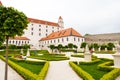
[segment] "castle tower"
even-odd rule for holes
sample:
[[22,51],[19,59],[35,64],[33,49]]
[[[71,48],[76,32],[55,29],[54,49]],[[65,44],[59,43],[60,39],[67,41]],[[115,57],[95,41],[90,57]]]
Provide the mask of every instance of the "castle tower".
[[64,28],[64,23],[62,17],[60,16],[58,20],[58,22],[59,26]]
[[0,0],[0,5],[2,5],[2,2]]

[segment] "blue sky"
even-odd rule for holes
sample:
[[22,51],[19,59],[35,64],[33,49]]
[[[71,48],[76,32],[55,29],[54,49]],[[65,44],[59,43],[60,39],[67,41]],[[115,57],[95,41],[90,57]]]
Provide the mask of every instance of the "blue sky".
[[1,0],[4,6],[11,6],[19,10],[20,11],[24,12],[28,17],[33,18],[44,20],[52,21],[53,22],[57,22],[59,16],[62,16],[63,19],[65,24],[65,28],[73,27],[71,28],[73,28],[83,35],[87,33],[90,34],[94,34],[109,33],[113,33],[120,32],[120,0]]

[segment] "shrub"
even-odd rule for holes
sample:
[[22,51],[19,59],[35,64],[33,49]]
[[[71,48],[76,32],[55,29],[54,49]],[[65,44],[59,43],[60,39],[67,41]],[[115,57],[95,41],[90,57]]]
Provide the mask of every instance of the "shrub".
[[70,65],[75,72],[81,77],[85,80],[95,80],[92,76],[83,70],[78,66],[72,62],[69,62]]
[[43,68],[39,74],[36,80],[44,80],[45,77],[49,67],[49,62],[46,62]]
[[114,69],[108,73],[103,76],[100,80],[115,80],[120,74],[120,69],[118,68],[116,68]]
[[[8,59],[8,64],[14,69],[18,72],[19,72],[20,75],[24,77],[25,80],[36,80],[37,75],[35,74],[34,74],[28,70],[20,66],[9,60]],[[6,59],[2,56],[0,56],[1,59],[4,60]]]
[[110,62],[106,62],[102,64],[98,65],[98,68],[99,70],[108,71],[108,72],[114,69],[115,68],[109,66],[114,64],[113,63],[112,61],[108,61]]
[[98,59],[88,62],[81,62],[78,64],[87,65],[91,65],[97,63],[101,61],[100,59]]

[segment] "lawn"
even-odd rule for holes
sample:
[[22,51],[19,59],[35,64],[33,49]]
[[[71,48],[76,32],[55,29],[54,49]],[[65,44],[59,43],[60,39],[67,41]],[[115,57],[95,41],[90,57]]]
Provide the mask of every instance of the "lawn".
[[42,60],[53,61],[66,60],[70,59],[63,54],[45,54],[43,55],[35,56],[31,56],[28,58],[33,58]]
[[20,66],[25,68],[29,70],[35,74],[39,74],[39,73],[43,67],[45,65],[43,64],[38,64],[40,65],[36,64],[32,64],[24,62],[15,62],[14,60],[14,63],[18,64]]
[[87,72],[96,80],[100,80],[100,78],[105,74],[109,72],[105,71],[98,70],[98,65],[107,61],[102,60],[99,62],[94,64],[88,65],[81,65],[83,64],[77,65]]

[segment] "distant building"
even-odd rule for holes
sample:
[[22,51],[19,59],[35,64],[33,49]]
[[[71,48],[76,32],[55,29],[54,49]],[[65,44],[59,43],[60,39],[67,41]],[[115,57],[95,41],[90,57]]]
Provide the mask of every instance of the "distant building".
[[84,39],[81,34],[80,34],[72,28],[68,28],[68,29],[61,30],[56,32],[54,32],[47,36],[41,39],[40,39],[39,43],[40,49],[48,49],[48,46],[52,45],[59,46],[57,45],[62,44],[64,46],[69,44],[70,43],[71,43],[77,46],[79,50],[80,48],[80,46],[83,41],[84,43]]
[[[31,43],[30,42],[30,41],[31,40],[26,37],[22,37],[18,36],[14,38],[11,38],[8,40],[8,44],[16,45],[17,46],[21,46],[27,44]],[[4,42],[4,44],[5,44],[5,43]]]
[[109,34],[105,33],[107,34],[100,34],[92,35],[88,35],[84,36],[85,40],[85,42],[90,43],[88,44],[95,43],[102,44],[107,43],[105,44],[112,42],[110,43],[115,43],[116,41],[120,41],[120,33],[107,33]]
[[61,30],[65,29],[64,28],[64,23],[62,17],[60,16],[58,20],[58,23],[48,21],[35,19],[31,18],[29,18],[27,19],[31,22],[28,24],[28,26],[27,30],[24,30],[24,32],[23,36],[27,36],[30,40],[31,47],[34,48],[39,49],[40,48],[39,45],[39,39],[40,39],[47,36],[51,33]]

